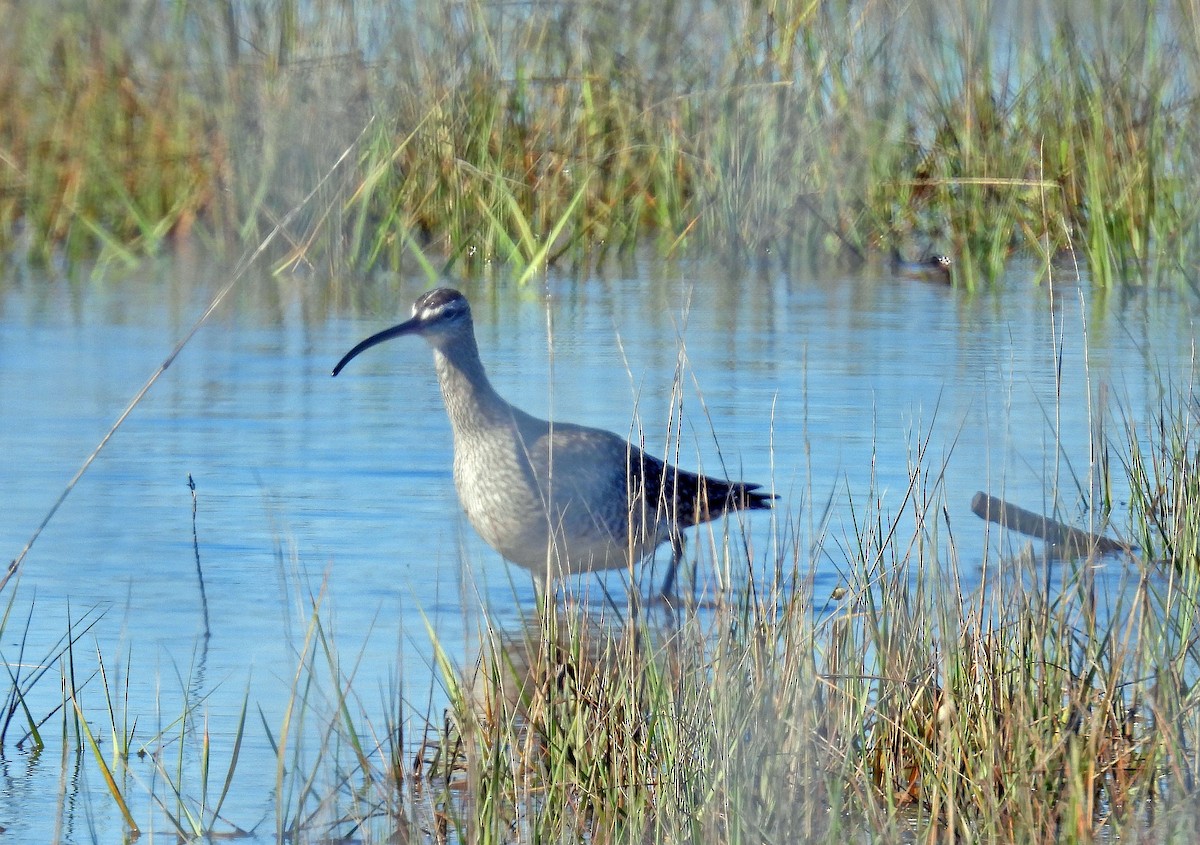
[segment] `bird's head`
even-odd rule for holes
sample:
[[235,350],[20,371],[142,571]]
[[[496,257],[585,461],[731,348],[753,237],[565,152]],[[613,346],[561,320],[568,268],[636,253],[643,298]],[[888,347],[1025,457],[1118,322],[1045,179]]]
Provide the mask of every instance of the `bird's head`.
[[367,349],[387,340],[404,335],[414,334],[422,336],[437,349],[472,331],[470,306],[465,296],[457,290],[446,288],[439,288],[427,292],[418,298],[413,306],[411,319],[366,338],[349,351],[332,370],[335,377],[354,358]]

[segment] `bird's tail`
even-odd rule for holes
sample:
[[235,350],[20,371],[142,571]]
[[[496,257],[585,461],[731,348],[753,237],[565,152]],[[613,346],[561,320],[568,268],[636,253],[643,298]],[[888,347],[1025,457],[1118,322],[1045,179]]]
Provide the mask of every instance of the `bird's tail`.
[[723,512],[731,510],[763,510],[772,508],[772,502],[779,497],[773,493],[760,492],[762,485],[742,482],[734,482],[705,479],[707,483],[705,491],[710,511]]
[[736,482],[699,476],[688,473],[688,478],[679,478],[679,486],[684,495],[681,500],[690,504],[681,515],[685,524],[699,524],[716,518],[730,511],[770,509],[777,495],[760,491],[762,485],[742,482]]
[[680,529],[714,520],[729,511],[770,509],[777,495],[760,491],[763,485],[712,478],[682,470],[638,452],[631,460],[630,476],[639,480],[644,487],[637,498],[652,509],[656,508]]

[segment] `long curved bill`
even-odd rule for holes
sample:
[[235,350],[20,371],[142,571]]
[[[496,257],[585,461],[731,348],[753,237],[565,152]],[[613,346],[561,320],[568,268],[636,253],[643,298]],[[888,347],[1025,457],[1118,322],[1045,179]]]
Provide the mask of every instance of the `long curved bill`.
[[421,326],[420,321],[415,317],[405,322],[384,330],[363,340],[345,354],[332,370],[332,374],[335,378],[351,360],[367,349],[393,338],[404,335],[418,332]]

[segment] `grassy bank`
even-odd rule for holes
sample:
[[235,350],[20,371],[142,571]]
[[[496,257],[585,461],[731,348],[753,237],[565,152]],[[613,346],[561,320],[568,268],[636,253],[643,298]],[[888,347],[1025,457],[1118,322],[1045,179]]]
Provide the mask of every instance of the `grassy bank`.
[[584,268],[640,243],[653,242],[662,252],[713,251],[734,260],[870,259],[896,248],[913,255],[936,249],[957,256],[961,281],[972,286],[996,275],[1013,250],[1055,258],[1067,253],[1105,286],[1127,278],[1180,280],[1195,258],[1198,163],[1193,137],[1200,110],[1200,28],[1186,4],[1152,3],[1148,14],[1114,3],[939,4],[878,2],[729,4],[692,0],[665,5],[633,0],[604,4],[459,2],[377,7],[352,2],[168,4],[65,2],[23,4],[7,0],[0,42],[0,249],[39,258],[134,255],[198,236],[235,250],[258,239],[299,203],[347,148],[354,152],[289,226],[280,263],[366,269],[416,262],[432,274],[453,266],[475,273],[498,261],[529,268],[564,260]]

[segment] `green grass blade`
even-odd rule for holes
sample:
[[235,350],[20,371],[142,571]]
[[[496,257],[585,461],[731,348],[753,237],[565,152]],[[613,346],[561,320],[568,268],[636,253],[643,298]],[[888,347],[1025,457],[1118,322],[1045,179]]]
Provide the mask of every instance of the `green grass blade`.
[[222,807],[229,794],[236,769],[239,761],[248,711],[250,693],[248,687],[243,697],[242,705],[237,724],[230,760],[218,799],[212,811],[214,819],[218,818]]
[[130,831],[136,836],[140,834],[140,829],[133,817],[122,793],[91,731],[78,700],[72,695],[71,699],[76,715],[76,721],[83,731],[87,742],[100,768],[102,776],[114,801],[117,805]]
[[544,238],[537,250],[531,257],[523,272],[518,276],[517,285],[522,287],[546,261],[546,257],[563,230],[573,217],[584,197],[589,187],[587,178],[585,179],[547,237]]

